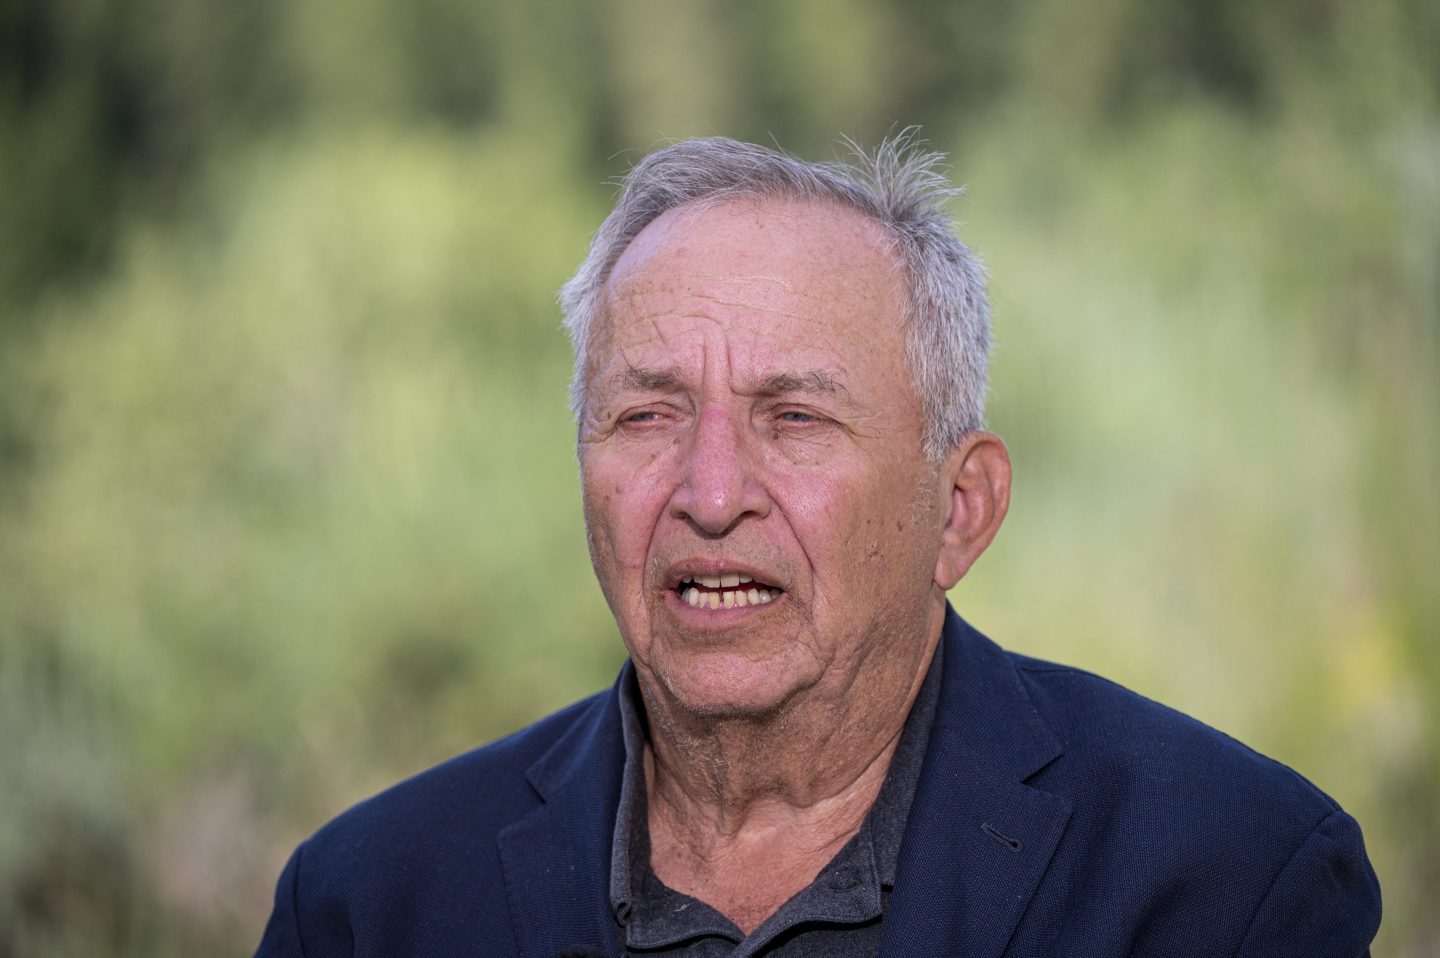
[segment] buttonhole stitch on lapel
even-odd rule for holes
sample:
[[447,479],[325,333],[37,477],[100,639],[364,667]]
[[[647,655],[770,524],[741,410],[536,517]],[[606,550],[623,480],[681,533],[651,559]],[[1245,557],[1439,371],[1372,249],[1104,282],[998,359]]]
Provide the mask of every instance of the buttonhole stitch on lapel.
[[1009,837],[998,831],[995,827],[988,823],[983,823],[981,827],[984,833],[1007,847],[1012,851],[1017,852],[1021,850],[1022,846],[1021,842],[1017,839]]

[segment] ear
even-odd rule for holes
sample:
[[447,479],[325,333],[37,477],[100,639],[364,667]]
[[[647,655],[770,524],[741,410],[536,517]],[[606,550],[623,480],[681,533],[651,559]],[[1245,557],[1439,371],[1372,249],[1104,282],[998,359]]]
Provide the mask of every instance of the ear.
[[948,501],[933,582],[943,590],[949,590],[962,578],[994,538],[1008,510],[1011,479],[1011,464],[1007,449],[1000,437],[984,432],[975,432],[966,436],[961,443],[951,449],[942,466],[943,480],[948,486]]

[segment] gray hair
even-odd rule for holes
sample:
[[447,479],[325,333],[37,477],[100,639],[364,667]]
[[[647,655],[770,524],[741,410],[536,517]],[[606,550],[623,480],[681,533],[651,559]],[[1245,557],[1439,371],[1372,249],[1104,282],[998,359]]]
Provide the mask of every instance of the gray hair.
[[736,200],[788,199],[837,204],[857,211],[886,229],[906,273],[910,303],[906,322],[908,363],[925,415],[923,453],[937,461],[968,433],[983,428],[990,332],[984,270],[975,254],[957,238],[943,204],[964,191],[950,185],[943,171],[944,154],[925,150],[909,128],[867,152],[849,141],[854,162],[809,163],[778,151],[725,138],[687,139],[646,156],[624,179],[618,201],[594,237],[585,260],[559,294],[575,355],[570,404],[577,417],[583,416],[587,399],[589,351],[607,280],[623,252],[645,227],[669,210],[693,204],[716,204]]

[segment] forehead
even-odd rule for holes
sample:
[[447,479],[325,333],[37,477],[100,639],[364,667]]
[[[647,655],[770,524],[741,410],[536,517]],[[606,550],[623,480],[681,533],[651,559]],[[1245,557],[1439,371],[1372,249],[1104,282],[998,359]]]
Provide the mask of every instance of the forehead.
[[669,211],[645,228],[620,257],[606,286],[592,360],[592,374],[622,354],[627,361],[645,360],[643,353],[692,347],[721,335],[729,341],[764,346],[747,354],[755,361],[769,356],[783,362],[786,350],[818,353],[903,352],[902,326],[906,308],[902,266],[883,227],[853,210],[808,201],[733,201],[705,208],[685,207]]

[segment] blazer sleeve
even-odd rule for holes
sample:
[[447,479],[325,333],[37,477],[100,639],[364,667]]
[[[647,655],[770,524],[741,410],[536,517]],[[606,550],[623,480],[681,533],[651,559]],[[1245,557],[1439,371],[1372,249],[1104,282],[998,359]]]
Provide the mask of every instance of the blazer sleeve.
[[1318,824],[1283,867],[1260,904],[1236,958],[1366,958],[1381,918],[1380,886],[1367,858],[1359,826],[1352,817],[1337,809]]

